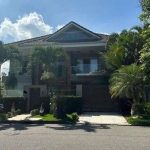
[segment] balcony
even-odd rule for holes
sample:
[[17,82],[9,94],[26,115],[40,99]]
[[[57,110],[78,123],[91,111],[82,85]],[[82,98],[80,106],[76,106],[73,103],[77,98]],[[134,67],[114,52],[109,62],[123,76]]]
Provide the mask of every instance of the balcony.
[[88,74],[92,72],[104,70],[104,66],[99,64],[80,64],[76,66],[71,66],[71,74],[74,75],[79,76],[83,76],[90,75]]

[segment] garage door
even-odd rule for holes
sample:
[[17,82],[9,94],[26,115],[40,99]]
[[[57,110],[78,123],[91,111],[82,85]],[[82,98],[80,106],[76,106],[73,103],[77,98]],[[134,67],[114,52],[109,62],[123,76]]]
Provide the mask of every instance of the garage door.
[[83,86],[82,92],[83,100],[83,111],[102,111],[106,112],[111,111],[118,111],[119,107],[118,101],[115,99],[111,99],[109,92],[109,86],[107,85],[101,85],[95,86],[95,85],[93,86],[89,85],[87,86]]

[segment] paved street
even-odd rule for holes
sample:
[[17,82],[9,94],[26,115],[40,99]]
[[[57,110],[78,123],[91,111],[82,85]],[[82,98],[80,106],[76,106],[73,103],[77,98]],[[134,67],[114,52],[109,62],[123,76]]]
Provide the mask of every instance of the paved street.
[[17,125],[11,124],[10,125],[4,124],[0,124],[0,150],[63,150],[102,150],[148,150],[150,147],[150,127],[138,127],[126,126],[92,125],[53,125],[49,124],[45,125],[41,124],[37,125],[25,124],[15,124]]

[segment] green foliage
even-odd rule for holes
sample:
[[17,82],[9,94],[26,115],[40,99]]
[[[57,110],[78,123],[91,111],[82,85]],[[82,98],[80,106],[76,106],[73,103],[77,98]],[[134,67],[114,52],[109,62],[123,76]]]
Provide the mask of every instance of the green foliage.
[[66,118],[65,105],[65,103],[63,99],[62,99],[60,94],[53,94],[53,95],[51,99],[51,112],[52,112],[54,117],[59,118]]
[[145,40],[145,42],[140,52],[140,62],[142,65],[142,69],[145,74],[145,80],[148,80],[149,82],[150,78],[150,26],[148,26],[142,33],[142,35]]
[[12,113],[10,112],[7,113],[7,118],[11,118],[12,117]]
[[11,111],[12,104],[14,103],[15,109],[21,109],[21,111],[23,114],[26,110],[26,105],[27,101],[26,98],[22,97],[3,97],[1,101],[2,105],[3,103],[4,108],[4,112],[6,113]]
[[142,12],[142,13],[139,17],[141,21],[148,22],[150,18],[150,1],[148,0],[139,0],[141,6]]
[[17,115],[17,112],[15,111],[10,112],[12,113],[12,117]]
[[139,102],[140,98],[142,98],[144,94],[144,87],[143,82],[144,84],[143,77],[144,77],[142,71],[141,72],[141,67],[134,64],[128,66],[124,66],[119,69],[112,74],[110,80],[110,92],[112,96],[112,97],[116,97],[122,94],[125,94],[128,98],[132,98],[135,103],[138,102]]
[[124,53],[125,52],[123,48],[124,47],[119,47],[115,44],[114,44],[110,46],[110,50],[107,52],[102,54],[102,56],[104,59],[106,63],[107,68],[113,71],[119,68],[123,63],[125,57],[123,56],[125,56]]
[[48,72],[44,71],[41,77],[41,80],[46,82],[50,84],[53,80],[57,79],[56,78],[53,72]]
[[54,67],[55,69],[58,65],[59,60],[60,61],[64,61],[66,62],[68,58],[67,54],[63,48],[61,47],[49,46],[45,48],[40,46],[36,46],[31,52],[29,60],[28,68],[28,72],[31,74],[32,74],[34,66],[38,64],[39,66],[40,64],[45,72],[43,75],[44,75],[43,79],[45,79],[45,76],[47,80],[47,74],[48,76],[49,77],[55,77],[52,75],[53,76],[49,75],[52,74]]
[[31,116],[39,115],[39,110],[37,109],[33,109],[35,110],[31,110],[30,115],[31,113]]
[[21,109],[17,109],[16,112],[17,115],[21,115]]
[[130,64],[138,62],[139,56],[139,52],[141,49],[144,43],[143,36],[142,38],[141,34],[142,30],[144,29],[138,26],[133,26],[129,31],[127,30],[122,30],[122,32],[120,34],[116,33],[112,33],[109,37],[107,43],[107,47],[108,51],[107,52],[102,54],[102,56],[104,59],[106,63],[107,68],[112,72],[118,69],[123,65],[130,65]]
[[74,121],[78,121],[79,119],[77,112],[75,112],[71,114],[72,118]]
[[7,79],[5,83],[5,88],[8,89],[15,89],[16,85],[17,87],[18,81],[16,77],[15,74],[10,74]]
[[150,118],[148,119],[141,118],[137,118],[129,117],[127,120],[128,123],[132,125],[148,125],[149,127],[150,123]]
[[143,114],[145,114],[145,104],[143,103],[139,104],[141,103],[137,103],[136,105],[135,103],[134,114],[135,114],[139,116]]
[[64,95],[59,96],[53,95],[53,97],[51,99],[51,109],[50,109],[52,113],[56,110],[57,106],[56,102],[57,103],[59,101],[61,101],[61,107],[65,113],[70,114],[74,112],[78,112],[76,113],[81,114],[82,112],[82,97],[78,96],[68,95],[64,96]]
[[38,115],[29,117],[32,118],[41,118],[42,121],[48,121],[57,123],[62,122],[60,123],[65,122],[63,123],[67,122],[71,122],[73,123],[77,122],[73,120],[71,115],[69,114],[67,114],[65,118],[56,118],[51,114],[46,114],[43,116]]
[[140,116],[144,114],[149,115],[150,117],[150,103],[148,102],[142,102],[144,103],[139,103],[135,105],[135,115],[136,113],[139,117]]
[[0,104],[0,113],[2,113],[4,108],[3,104]]
[[0,121],[5,121],[6,119],[6,114],[2,113],[0,113]]
[[18,49],[19,48],[13,45],[4,45],[4,44],[1,40],[0,42],[0,55],[1,53],[0,58],[0,66],[5,62],[8,60],[17,59],[17,60],[21,60],[21,55],[22,55],[20,50]]

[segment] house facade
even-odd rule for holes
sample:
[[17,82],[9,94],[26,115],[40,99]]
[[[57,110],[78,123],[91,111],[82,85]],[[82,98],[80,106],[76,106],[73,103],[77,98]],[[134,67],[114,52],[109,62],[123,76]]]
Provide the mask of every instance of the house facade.
[[117,100],[111,100],[109,93],[109,86],[106,82],[108,78],[108,76],[97,73],[90,73],[104,70],[105,66],[103,61],[100,55],[100,52],[106,52],[105,46],[106,48],[107,35],[95,33],[74,22],[70,22],[59,30],[52,34],[25,40],[11,43],[17,45],[22,52],[23,56],[22,62],[14,61],[10,63],[10,73],[15,73],[18,80],[18,84],[17,89],[24,91],[24,95],[28,100],[28,111],[31,107],[32,101],[36,101],[39,97],[46,97],[48,92],[45,84],[40,79],[42,72],[37,65],[34,69],[34,79],[27,73],[27,66],[29,58],[30,51],[37,45],[41,46],[46,47],[50,45],[63,47],[67,53],[69,58],[66,66],[63,61],[58,63],[58,68],[55,73],[57,78],[57,80],[53,86],[54,91],[60,90],[67,91],[68,93],[77,95],[83,97],[83,109],[86,111],[115,111],[119,108]]

